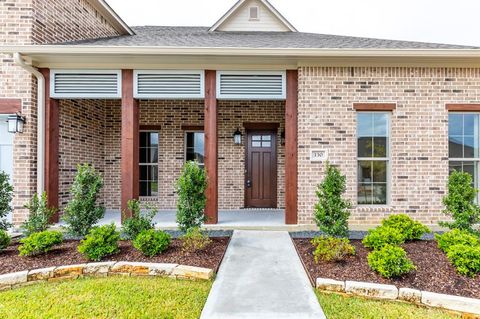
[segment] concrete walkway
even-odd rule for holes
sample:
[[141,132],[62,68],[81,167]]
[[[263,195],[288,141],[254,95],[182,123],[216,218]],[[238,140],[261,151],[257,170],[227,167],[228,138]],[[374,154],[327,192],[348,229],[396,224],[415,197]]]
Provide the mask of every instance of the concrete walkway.
[[235,231],[213,286],[202,314],[201,319],[274,318],[294,318],[298,319],[309,318],[321,319],[325,318],[306,273],[296,252],[288,232],[262,231]]

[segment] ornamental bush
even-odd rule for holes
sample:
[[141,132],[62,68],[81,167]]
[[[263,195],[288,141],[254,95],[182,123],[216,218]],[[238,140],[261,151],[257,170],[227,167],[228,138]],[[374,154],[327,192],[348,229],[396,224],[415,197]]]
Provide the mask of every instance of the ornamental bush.
[[34,233],[44,231],[48,229],[50,218],[56,213],[56,209],[52,208],[48,208],[48,200],[46,192],[43,193],[40,199],[36,193],[25,207],[29,212],[29,216],[27,220],[22,224],[21,228],[24,234],[28,236]]
[[78,170],[71,188],[72,199],[68,203],[62,218],[66,222],[66,227],[69,233],[75,236],[84,237],[90,230],[104,215],[105,210],[103,206],[97,205],[97,200],[100,195],[100,191],[103,186],[103,181],[101,175],[96,171],[94,167],[88,164],[84,164],[77,167]]
[[1,251],[7,248],[10,244],[11,243],[11,239],[7,232],[3,230],[0,230],[0,251]]
[[[156,224],[152,221],[156,214],[156,210],[151,210],[148,213],[141,215],[140,202],[137,200],[130,200],[127,204],[128,210],[131,212],[132,216],[124,221],[122,228],[122,232],[125,234],[126,238],[132,240],[136,238],[140,232],[147,230],[154,229],[155,225]],[[125,212],[122,213],[125,214]]]
[[389,278],[398,277],[416,269],[416,268],[412,262],[408,257],[404,249],[398,246],[390,245],[386,245],[378,250],[374,250],[368,254],[368,263],[371,269],[375,271],[385,278]]
[[199,227],[195,227],[188,230],[186,234],[181,237],[182,243],[182,251],[189,253],[193,253],[206,248],[212,241],[206,233],[202,232]]
[[8,174],[0,170],[0,230],[6,230],[13,225],[4,220],[8,214],[12,209],[10,204],[12,200],[13,196],[13,188],[10,183]]
[[178,194],[177,209],[177,214],[176,219],[180,229],[185,233],[189,230],[196,227],[201,227],[207,219],[204,213],[206,202],[206,197],[205,193],[207,185],[207,179],[205,170],[200,167],[197,162],[191,161],[184,164],[181,175],[177,181],[176,188]]
[[453,221],[451,222],[441,222],[440,225],[452,229],[456,229],[465,230],[473,233],[475,231],[473,227],[476,224],[480,223],[480,207],[474,202],[477,196],[478,190],[474,188],[471,175],[467,173],[454,171],[449,177],[448,182],[448,193],[443,199],[443,203],[446,207],[444,213],[452,217]]
[[118,243],[120,239],[120,233],[116,231],[116,226],[112,222],[112,224],[99,227],[93,227],[88,234],[84,240],[82,240],[77,250],[84,255],[88,259],[94,261],[99,261],[103,258],[114,254],[118,252],[119,248]]
[[392,215],[386,219],[382,220],[382,226],[389,227],[397,229],[402,233],[406,240],[416,240],[421,239],[422,236],[427,233],[430,233],[430,229],[421,223],[413,220],[411,217],[405,214],[399,214],[397,215]]
[[162,231],[155,231],[153,228],[148,230],[144,230],[140,232],[133,242],[133,246],[138,250],[142,252],[145,256],[149,257],[153,257],[158,255],[163,252],[169,247],[171,239],[170,235]]
[[480,274],[480,245],[473,246],[461,244],[457,244],[452,246],[448,248],[447,256],[450,261],[456,268],[458,273],[465,276],[474,277],[478,274]]
[[387,245],[402,245],[405,241],[405,237],[403,233],[398,229],[390,227],[382,226],[381,226],[369,231],[367,237],[366,235],[362,242],[365,247],[373,249],[380,249]]
[[19,248],[20,256],[34,256],[47,253],[52,250],[54,246],[63,243],[63,233],[56,231],[45,231],[33,233],[29,236],[19,241],[23,244]]
[[320,230],[329,236],[348,238],[348,219],[350,215],[349,209],[351,208],[351,203],[342,197],[346,190],[346,176],[342,175],[339,169],[327,163],[326,166],[326,175],[324,179],[317,187],[316,195],[318,198],[318,202],[315,206],[314,218]]
[[332,261],[336,262],[345,260],[348,256],[355,255],[355,247],[349,243],[351,242],[346,238],[340,238],[332,237],[321,236],[314,238],[311,242],[313,246],[314,244],[315,250],[313,254],[315,262],[317,263],[321,260],[328,262]]
[[439,248],[446,253],[449,251],[450,247],[458,245],[471,246],[480,246],[480,239],[474,235],[469,232],[464,230],[455,229],[441,235],[439,234],[434,234],[437,241]]

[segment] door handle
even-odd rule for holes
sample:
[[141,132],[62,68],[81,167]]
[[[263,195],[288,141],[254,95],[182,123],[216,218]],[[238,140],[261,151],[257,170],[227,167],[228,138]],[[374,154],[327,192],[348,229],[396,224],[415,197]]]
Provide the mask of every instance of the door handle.
[[251,188],[252,186],[251,180],[247,180],[246,182],[246,186],[247,188]]

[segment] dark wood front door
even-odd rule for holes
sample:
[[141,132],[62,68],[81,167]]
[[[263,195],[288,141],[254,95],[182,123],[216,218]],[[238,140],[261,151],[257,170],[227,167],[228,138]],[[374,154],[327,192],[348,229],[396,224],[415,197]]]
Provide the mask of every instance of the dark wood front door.
[[246,208],[276,208],[277,204],[277,163],[276,140],[276,131],[247,130],[246,162],[245,201]]

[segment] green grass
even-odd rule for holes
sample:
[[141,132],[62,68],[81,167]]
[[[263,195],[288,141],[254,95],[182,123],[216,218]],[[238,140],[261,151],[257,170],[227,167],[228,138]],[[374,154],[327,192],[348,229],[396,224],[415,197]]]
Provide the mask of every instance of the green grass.
[[161,278],[139,277],[110,277],[94,279],[96,278],[50,283],[45,283],[2,292],[0,294],[0,318],[5,319],[10,318],[21,319],[36,318],[79,318],[114,319],[129,318],[162,318],[166,319],[181,318],[198,318],[205,303],[212,283],[204,281],[185,281]]
[[316,291],[317,296],[322,307],[328,319],[392,319],[422,319],[424,318],[439,319],[461,318],[462,316],[441,310],[422,307],[406,303],[390,301],[371,300],[359,297],[350,296],[346,296],[335,294],[324,293]]

